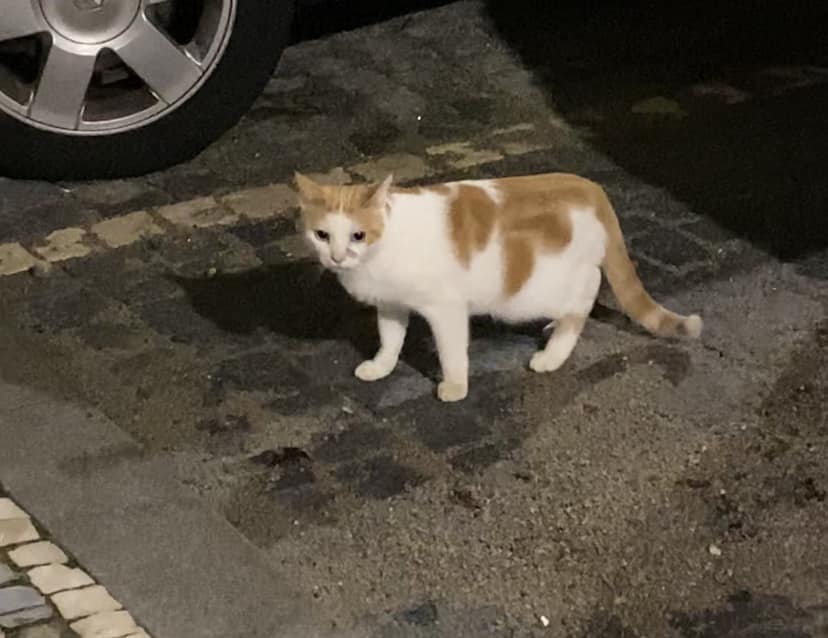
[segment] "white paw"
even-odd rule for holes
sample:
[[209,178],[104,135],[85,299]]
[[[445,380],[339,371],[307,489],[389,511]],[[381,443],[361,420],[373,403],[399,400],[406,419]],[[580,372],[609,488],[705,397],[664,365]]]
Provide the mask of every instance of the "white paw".
[[454,402],[462,400],[466,398],[468,393],[468,385],[465,383],[458,383],[443,381],[438,386],[437,393],[440,400],[444,402]]
[[356,377],[363,381],[375,381],[387,377],[392,371],[394,366],[384,366],[372,360],[367,360],[362,363],[356,368],[354,373]]
[[545,351],[539,351],[534,354],[530,362],[530,368],[534,371],[539,373],[550,372],[554,371],[560,368],[566,360],[566,358],[562,358],[554,353],[549,353]]

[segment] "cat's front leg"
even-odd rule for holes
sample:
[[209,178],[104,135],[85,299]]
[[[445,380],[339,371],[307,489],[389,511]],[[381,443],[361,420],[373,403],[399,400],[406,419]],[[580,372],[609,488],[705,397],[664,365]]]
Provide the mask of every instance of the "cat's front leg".
[[392,306],[381,306],[377,308],[378,327],[380,342],[380,347],[375,357],[360,364],[355,370],[355,376],[364,381],[373,381],[381,379],[389,375],[396,367],[403,345],[408,326],[409,312],[405,309]]
[[460,306],[440,306],[423,311],[423,315],[429,323],[434,336],[441,366],[443,378],[437,389],[439,399],[445,402],[453,402],[465,399],[468,393],[468,368],[469,318],[467,308]]

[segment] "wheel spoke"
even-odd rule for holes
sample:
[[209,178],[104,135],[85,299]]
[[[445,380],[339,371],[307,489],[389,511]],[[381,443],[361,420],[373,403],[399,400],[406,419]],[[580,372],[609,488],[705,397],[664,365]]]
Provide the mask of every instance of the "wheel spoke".
[[84,54],[65,50],[53,44],[49,51],[29,108],[29,114],[32,119],[58,127],[75,130],[78,126],[87,90],[93,74],[97,53]]
[[32,0],[3,0],[0,12],[0,41],[8,40],[31,35],[44,30],[34,11]]
[[172,104],[182,97],[199,79],[202,73],[201,67],[178,46],[147,20],[143,19],[134,24],[132,36],[116,52],[119,56],[147,85],[160,99],[168,104]]

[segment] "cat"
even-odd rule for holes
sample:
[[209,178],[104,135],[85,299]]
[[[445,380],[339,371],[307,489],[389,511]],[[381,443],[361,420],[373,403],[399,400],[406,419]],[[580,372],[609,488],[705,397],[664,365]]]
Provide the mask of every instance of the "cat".
[[628,254],[617,216],[602,186],[572,174],[554,173],[474,181],[463,181],[416,188],[395,188],[391,174],[381,183],[342,186],[322,185],[297,172],[295,179],[304,234],[324,267],[332,270],[352,298],[377,308],[380,346],[374,358],[361,363],[354,371],[359,380],[372,381],[387,377],[397,366],[411,311],[425,317],[434,335],[443,377],[436,390],[440,400],[450,402],[465,399],[468,392],[468,355],[470,315],[486,315],[510,323],[552,319],[556,325],[544,348],[533,355],[528,366],[537,373],[558,370],[572,353],[599,291],[602,267],[623,311],[653,334],[669,337],[700,337],[703,322],[698,315],[681,316],[663,308],[648,295]]

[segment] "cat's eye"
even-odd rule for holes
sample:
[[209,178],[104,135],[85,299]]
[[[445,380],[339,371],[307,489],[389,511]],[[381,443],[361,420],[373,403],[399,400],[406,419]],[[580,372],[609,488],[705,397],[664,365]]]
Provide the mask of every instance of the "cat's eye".
[[316,230],[315,232],[315,236],[321,241],[328,241],[330,237],[329,233],[325,231],[321,230]]
[[352,239],[356,242],[360,242],[364,241],[365,237],[365,232],[361,231],[359,231],[352,234]]

